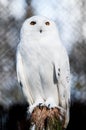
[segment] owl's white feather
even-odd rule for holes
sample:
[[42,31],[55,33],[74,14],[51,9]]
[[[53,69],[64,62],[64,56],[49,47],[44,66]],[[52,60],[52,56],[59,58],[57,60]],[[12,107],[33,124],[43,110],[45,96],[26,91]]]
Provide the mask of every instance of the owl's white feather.
[[65,117],[65,127],[66,127],[69,121],[69,111],[70,91],[70,72],[69,61],[67,53],[59,38],[59,36],[57,28],[54,22],[45,17],[41,16],[34,16],[24,21],[21,31],[20,42],[17,49],[17,74],[18,80],[22,85],[22,89],[25,95],[30,106],[29,111],[33,110],[35,106],[40,105],[45,105],[50,108],[55,107],[56,107],[60,108],[66,112]]

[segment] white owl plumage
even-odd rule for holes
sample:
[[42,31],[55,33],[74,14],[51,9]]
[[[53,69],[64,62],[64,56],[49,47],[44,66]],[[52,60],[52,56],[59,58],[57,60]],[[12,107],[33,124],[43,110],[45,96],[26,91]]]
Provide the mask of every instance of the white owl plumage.
[[18,82],[22,84],[22,89],[25,95],[30,106],[29,109],[30,113],[37,105],[44,105],[50,108],[51,108],[55,107],[60,108],[64,111],[65,111],[65,127],[66,127],[69,121],[69,112],[70,92],[70,72],[69,61],[67,53],[65,49],[60,40],[57,27],[53,21],[43,16],[33,16],[25,21],[21,29],[20,42],[17,49],[17,72]]

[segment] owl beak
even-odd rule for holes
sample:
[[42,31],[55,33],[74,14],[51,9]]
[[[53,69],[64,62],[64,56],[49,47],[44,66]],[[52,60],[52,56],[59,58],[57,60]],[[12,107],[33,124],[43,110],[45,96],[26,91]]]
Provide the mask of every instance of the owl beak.
[[40,29],[40,33],[42,33],[42,29]]

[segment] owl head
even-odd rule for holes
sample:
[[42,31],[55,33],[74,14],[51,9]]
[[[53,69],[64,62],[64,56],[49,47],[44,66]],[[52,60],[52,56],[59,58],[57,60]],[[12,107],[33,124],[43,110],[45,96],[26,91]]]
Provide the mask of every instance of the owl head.
[[41,37],[39,38],[43,37],[41,38],[46,37],[50,36],[48,37],[55,35],[55,38],[58,32],[57,27],[53,21],[43,16],[34,16],[32,17],[31,17],[25,20],[25,21],[22,26],[21,31],[21,38],[23,36],[24,37],[25,36],[29,38],[31,38],[33,35],[33,38],[37,38],[38,36],[38,38]]

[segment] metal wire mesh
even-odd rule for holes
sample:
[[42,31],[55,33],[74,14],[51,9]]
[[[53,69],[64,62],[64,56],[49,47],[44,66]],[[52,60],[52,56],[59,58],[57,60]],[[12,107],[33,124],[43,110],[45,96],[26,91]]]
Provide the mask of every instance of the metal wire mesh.
[[[13,0],[7,0],[7,1],[11,2],[8,5],[8,6],[2,4],[0,0],[0,103],[1,105],[10,106],[8,105],[14,103],[17,101],[21,102],[23,98],[22,93],[19,87],[18,86],[16,74],[16,48],[19,41],[19,36],[20,30],[22,23],[26,18],[27,17],[22,17],[21,19],[17,19],[11,15],[10,10],[9,12],[9,7]],[[28,17],[33,14],[48,14],[49,16],[53,16],[54,19],[58,19],[58,16],[56,15],[62,15],[62,13],[63,13],[64,19],[62,19],[62,16],[56,22],[58,25],[58,21],[61,22],[59,25],[59,29],[61,32],[61,26],[65,26],[65,30],[63,27],[63,31],[66,30],[67,30],[66,35],[69,33],[67,32],[72,30],[67,28],[69,27],[69,28],[71,27],[67,24],[70,24],[74,22],[73,26],[71,26],[73,29],[73,33],[76,29],[78,32],[78,33],[76,31],[76,35],[74,33],[73,38],[74,37],[78,34],[78,38],[77,38],[75,38],[80,40],[77,40],[73,41],[78,43],[77,44],[73,46],[70,56],[71,70],[73,75],[74,81],[73,79],[74,84],[80,91],[85,92],[86,90],[86,80],[85,82],[86,76],[86,59],[85,61],[86,53],[86,42],[85,27],[86,29],[85,23],[86,19],[85,8],[86,4],[85,0],[80,0],[80,2],[77,0],[78,1],[74,7],[71,7],[70,14],[68,14],[72,16],[75,10],[75,14],[76,12],[76,5],[79,5],[79,11],[80,15],[78,15],[80,18],[76,18],[75,15],[73,19],[69,19],[70,17],[66,16],[66,13],[64,12],[60,12],[59,14],[57,9],[56,11],[57,11],[54,16],[53,14],[53,10],[57,7],[54,8],[53,6],[52,10],[47,10],[46,6],[50,9],[49,5],[50,1],[45,2],[45,4],[41,4],[43,3],[43,0],[40,4],[35,0],[31,0],[33,1],[27,0],[28,4],[26,9],[26,14]],[[64,0],[62,5],[59,0],[51,2],[52,5],[55,5],[56,2],[57,6],[61,4],[60,11],[64,11],[63,10],[65,6],[63,5],[65,1]],[[66,12],[69,12],[68,8],[66,9],[65,7]],[[71,5],[71,2],[69,2],[68,6]],[[71,10],[74,10],[72,14]],[[63,24],[63,21],[65,21],[65,24]],[[84,34],[82,30],[82,28],[84,30]],[[85,93],[83,97],[85,97],[86,94]],[[78,26],[75,24],[79,23]],[[78,19],[79,22],[76,22],[77,20]],[[68,19],[70,22],[68,23]],[[61,25],[62,22],[63,25]],[[72,37],[71,34],[70,37]],[[32,4],[29,3],[31,2]],[[40,8],[41,6],[41,10]]]

